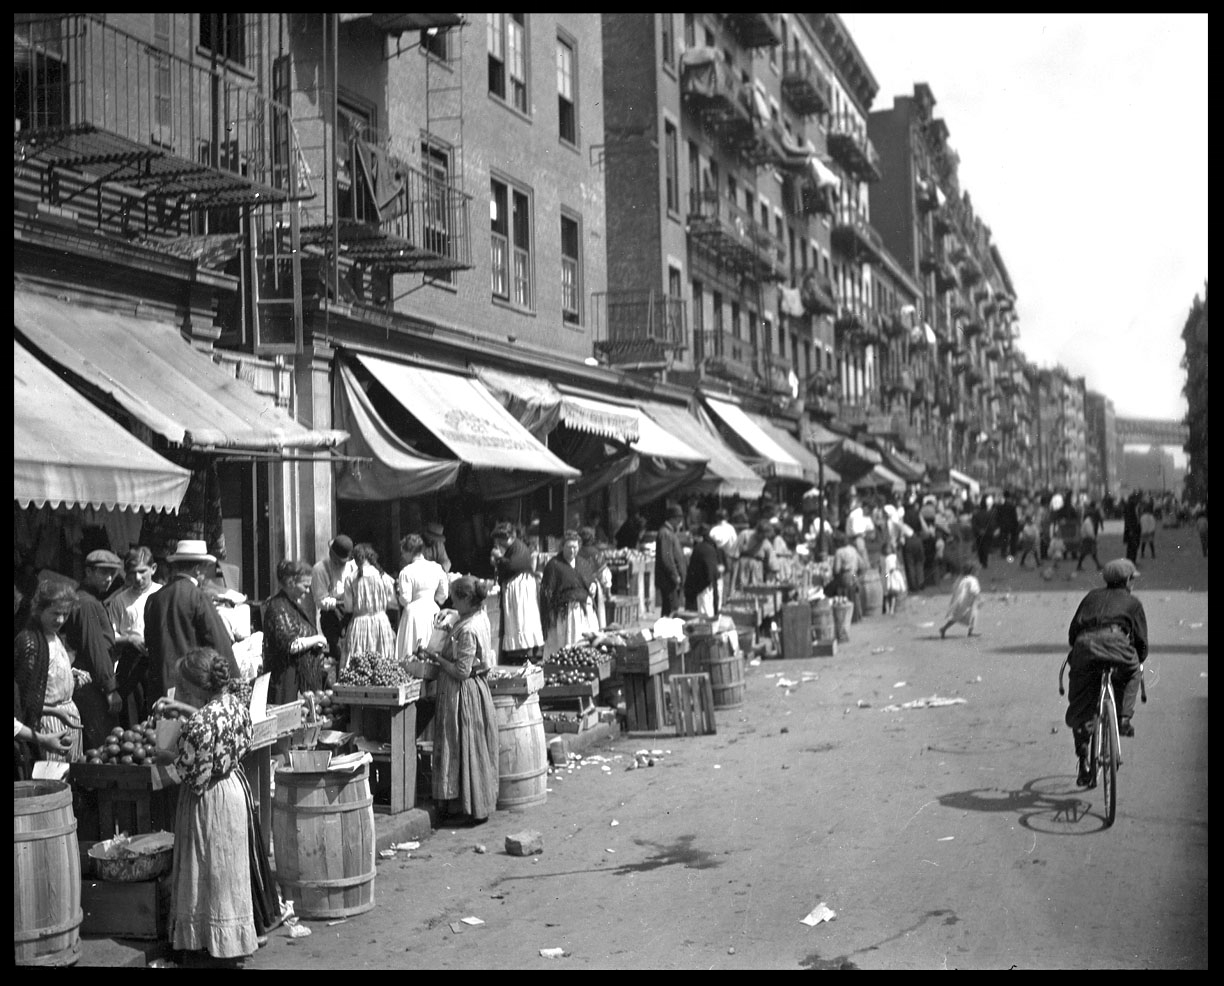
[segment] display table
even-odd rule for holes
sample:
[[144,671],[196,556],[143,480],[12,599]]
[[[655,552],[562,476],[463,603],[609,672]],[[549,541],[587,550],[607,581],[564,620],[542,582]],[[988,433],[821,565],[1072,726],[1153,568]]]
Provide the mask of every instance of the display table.
[[336,701],[344,704],[349,710],[349,730],[356,735],[356,749],[372,754],[371,793],[385,785],[389,788],[389,804],[375,804],[374,811],[398,814],[416,806],[417,738],[417,698],[422,694],[421,684],[418,680],[414,686],[406,685],[393,688],[338,686],[334,689]]
[[796,591],[796,584],[787,582],[776,582],[772,583],[764,583],[742,586],[738,592],[758,598],[761,602],[763,618],[779,615],[783,605]]

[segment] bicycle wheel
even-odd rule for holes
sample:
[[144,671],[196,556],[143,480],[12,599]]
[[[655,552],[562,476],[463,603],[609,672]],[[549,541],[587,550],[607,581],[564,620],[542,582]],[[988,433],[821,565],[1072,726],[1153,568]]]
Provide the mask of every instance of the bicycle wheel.
[[1099,709],[1090,739],[1089,764],[1091,779],[1087,786],[1090,790],[1097,786],[1101,760],[1100,756],[1102,748],[1102,732],[1103,716]]
[[1106,827],[1111,826],[1115,820],[1117,795],[1116,778],[1119,749],[1119,744],[1114,706],[1112,700],[1106,699],[1098,731],[1100,738],[1100,758],[1099,765],[1101,774],[1103,803]]

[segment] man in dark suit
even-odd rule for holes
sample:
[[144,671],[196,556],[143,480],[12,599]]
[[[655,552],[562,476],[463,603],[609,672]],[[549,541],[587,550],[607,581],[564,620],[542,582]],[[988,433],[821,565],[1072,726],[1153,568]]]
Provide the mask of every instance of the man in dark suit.
[[206,550],[206,543],[201,540],[183,540],[178,542],[175,552],[167,558],[173,573],[171,580],[164,588],[150,596],[145,607],[146,643],[149,653],[149,681],[145,693],[150,703],[164,695],[167,689],[176,685],[175,664],[180,657],[196,647],[211,647],[228,661],[232,679],[240,678],[240,670],[233,654],[230,637],[212,601],[202,586],[215,571],[217,558]]
[[656,540],[655,581],[661,600],[661,612],[663,616],[670,616],[681,607],[687,568],[686,560],[678,538],[678,532],[684,521],[684,510],[677,504],[668,509],[666,521],[660,526]]
[[92,681],[77,688],[73,696],[81,716],[85,746],[90,748],[102,745],[122,704],[116,686],[112,652],[115,645],[113,625],[102,601],[116,577],[123,570],[119,557],[108,550],[99,549],[89,553],[85,561],[85,570],[77,601],[62,630],[65,642],[74,655],[74,666],[90,674]]

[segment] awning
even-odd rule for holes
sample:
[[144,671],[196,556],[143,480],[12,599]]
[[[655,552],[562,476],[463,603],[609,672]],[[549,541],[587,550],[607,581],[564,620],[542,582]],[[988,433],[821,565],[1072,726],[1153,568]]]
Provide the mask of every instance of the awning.
[[[808,449],[783,426],[775,423],[762,415],[748,414],[749,419],[755,423],[785,451],[798,461],[803,469],[803,478],[809,483],[820,483],[822,468],[820,458]],[[840,482],[841,476],[829,463],[823,463],[823,482]]]
[[547,380],[481,366],[471,366],[477,377],[514,417],[541,441],[560,423],[573,429],[628,444],[639,438],[640,414],[636,408],[611,403],[589,396],[564,392]]
[[709,458],[703,476],[692,485],[695,490],[723,497],[737,497],[747,500],[759,499],[764,489],[764,482],[728,448],[715,432],[710,430],[684,408],[660,403],[647,402],[639,405],[661,428],[697,453]]
[[949,468],[948,472],[950,481],[954,482],[967,490],[972,498],[975,500],[980,496],[980,483],[971,477],[955,469]]
[[91,403],[15,341],[14,346],[14,499],[22,506],[63,505],[146,511],[177,510],[187,490],[191,473],[163,458]]
[[633,444],[633,449],[641,455],[684,462],[705,464],[710,461],[710,451],[700,451],[687,444],[682,436],[677,435],[663,424],[658,422],[655,416],[661,409],[666,410],[665,406],[652,403],[642,403],[638,406],[642,412],[640,420],[640,436]]
[[560,420],[569,427],[601,437],[613,439],[628,444],[638,439],[640,427],[640,414],[637,408],[614,404],[591,397],[569,393],[560,390]]
[[297,423],[269,397],[259,394],[187,343],[174,325],[75,305],[44,296],[16,290],[14,298],[14,328],[50,359],[113,397],[130,414],[173,444],[209,448],[263,450],[331,448],[348,439],[344,431],[310,430]]
[[652,417],[652,412],[657,414],[659,405],[648,402],[639,405],[641,433],[639,439],[632,446],[636,454],[637,468],[633,474],[632,485],[633,496],[639,502],[651,502],[679,489],[689,489],[702,479],[709,461],[709,453],[697,450]]
[[908,483],[916,483],[922,480],[926,471],[925,466],[919,463],[915,463],[899,453],[889,451],[884,449],[880,449],[883,460],[888,469],[902,478]]
[[530,434],[493,396],[480,381],[468,376],[434,370],[366,355],[357,355],[357,359],[399,403],[460,460],[478,469],[535,472],[571,478],[578,476],[578,471],[565,464]]
[[758,474],[766,478],[803,479],[803,469],[799,462],[768,435],[738,406],[704,395],[705,403],[733,434],[744,450],[741,455]]
[[887,487],[902,493],[907,485],[905,480],[882,464],[876,464],[868,472],[853,484],[858,488],[872,488]]
[[840,189],[841,183],[840,177],[827,165],[818,157],[818,156],[812,155],[811,164],[818,186],[831,186],[836,189]]

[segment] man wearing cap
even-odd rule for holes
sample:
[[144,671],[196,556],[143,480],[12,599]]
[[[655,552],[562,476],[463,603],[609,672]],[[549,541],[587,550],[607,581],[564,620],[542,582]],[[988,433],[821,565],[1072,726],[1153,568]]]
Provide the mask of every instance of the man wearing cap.
[[149,682],[144,694],[150,703],[165,695],[167,689],[177,685],[176,662],[189,651],[201,647],[211,647],[227,660],[231,680],[238,680],[242,674],[233,654],[230,636],[211,599],[202,586],[216,570],[216,557],[208,552],[204,540],[180,540],[167,559],[172,571],[172,578],[164,588],[150,596],[145,606],[145,640],[149,655]]
[[655,582],[661,601],[661,615],[670,616],[681,607],[687,568],[686,560],[678,538],[678,532],[684,521],[684,509],[677,504],[668,508],[665,521],[660,526],[656,539]]
[[312,568],[311,591],[318,631],[326,638],[331,658],[339,664],[341,659],[340,642],[344,627],[343,613],[340,608],[349,582],[356,577],[356,566],[352,556],[354,546],[350,537],[339,533],[330,543],[327,557],[317,562]]
[[63,627],[62,634],[67,647],[74,653],[74,667],[88,673],[93,680],[76,688],[73,698],[80,714],[85,748],[97,747],[103,743],[122,704],[116,687],[113,652],[116,637],[103,600],[123,567],[118,556],[108,550],[100,549],[89,553],[85,560],[85,568],[76,603]]
[[1070,624],[1068,636],[1071,647],[1067,660],[1070,666],[1068,706],[1065,721],[1072,728],[1076,754],[1079,759],[1077,783],[1083,787],[1091,782],[1091,770],[1088,760],[1090,738],[1095,725],[1096,699],[1100,674],[1105,665],[1115,668],[1113,683],[1121,736],[1135,736],[1132,720],[1144,661],[1148,652],[1148,632],[1143,604],[1130,592],[1138,571],[1132,562],[1123,558],[1107,563],[1101,572],[1106,586],[1089,591],[1081,602]]

